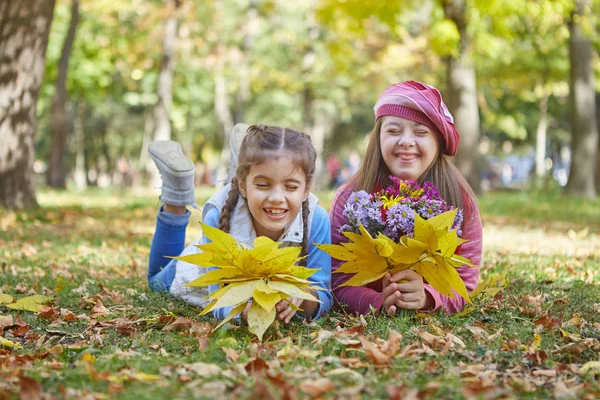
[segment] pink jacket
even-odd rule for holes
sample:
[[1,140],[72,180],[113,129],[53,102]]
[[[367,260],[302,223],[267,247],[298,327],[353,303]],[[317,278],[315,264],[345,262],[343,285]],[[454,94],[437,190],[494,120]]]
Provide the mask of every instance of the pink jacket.
[[[478,284],[482,252],[482,221],[476,204],[474,200],[465,210],[462,230],[463,232],[462,238],[469,241],[459,247],[456,253],[471,260],[471,261],[478,268],[464,267],[457,269],[468,291],[471,292]],[[366,314],[370,312],[371,306],[379,311],[382,305],[382,280],[375,281],[365,286],[339,286],[351,278],[351,274],[332,273],[332,290],[336,302],[346,306],[345,311],[351,314]],[[348,221],[343,215],[344,206],[353,189],[347,185],[343,185],[336,193],[330,210],[331,232],[331,243],[335,245],[349,240],[337,231]],[[430,293],[435,302],[435,306],[428,311],[434,311],[442,307],[446,313],[454,313],[462,310],[466,302],[463,298],[457,295],[455,299],[441,294],[425,282],[425,290]],[[343,262],[332,257],[332,272],[338,269]]]

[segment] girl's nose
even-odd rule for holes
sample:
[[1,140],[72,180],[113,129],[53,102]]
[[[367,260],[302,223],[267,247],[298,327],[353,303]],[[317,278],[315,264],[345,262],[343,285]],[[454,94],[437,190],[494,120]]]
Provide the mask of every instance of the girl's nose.
[[268,200],[273,203],[283,202],[284,197],[283,195],[283,191],[280,187],[275,187],[270,191],[269,195]]
[[408,131],[403,132],[398,141],[397,144],[402,147],[406,147],[406,148],[415,146],[415,136],[410,130],[406,130]]

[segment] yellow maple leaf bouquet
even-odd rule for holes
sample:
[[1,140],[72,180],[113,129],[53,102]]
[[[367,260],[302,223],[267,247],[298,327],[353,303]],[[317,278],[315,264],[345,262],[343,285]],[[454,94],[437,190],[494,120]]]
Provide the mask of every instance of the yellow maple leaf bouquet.
[[345,261],[334,273],[344,273],[355,274],[341,286],[362,286],[380,279],[387,273],[393,274],[402,270],[411,269],[418,273],[436,290],[445,295],[455,298],[454,292],[470,302],[468,291],[456,268],[466,265],[472,267],[471,261],[455,253],[457,248],[467,240],[460,238],[463,214],[461,210],[447,204],[440,196],[436,186],[426,181],[421,187],[417,182],[390,177],[394,183],[387,188],[371,194],[364,191],[352,192],[347,201],[343,215],[348,219],[348,223],[340,228],[340,232],[351,241],[337,245],[323,244],[316,246],[334,258]]
[[221,326],[244,311],[249,302],[251,303],[247,316],[248,329],[262,341],[263,334],[275,319],[277,302],[288,301],[289,306],[296,310],[301,310],[288,300],[292,297],[318,302],[322,302],[308,291],[325,290],[307,279],[319,270],[296,265],[303,257],[299,257],[301,247],[280,247],[281,243],[265,237],[256,237],[253,249],[238,242],[233,236],[209,225],[201,224],[204,234],[212,242],[196,246],[203,252],[174,258],[206,268],[214,268],[185,286],[206,286],[219,283],[220,288],[209,295],[210,304],[200,313],[203,315],[215,309],[232,306],[232,310],[217,327]]

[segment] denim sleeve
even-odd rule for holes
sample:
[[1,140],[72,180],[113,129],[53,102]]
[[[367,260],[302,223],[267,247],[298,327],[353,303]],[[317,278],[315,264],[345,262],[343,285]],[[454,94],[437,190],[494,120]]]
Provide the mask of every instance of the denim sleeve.
[[314,212],[309,240],[307,263],[307,267],[319,270],[308,279],[315,284],[325,289],[317,291],[318,298],[321,302],[315,315],[314,319],[320,318],[331,309],[333,300],[331,290],[331,259],[328,254],[314,246],[314,243],[321,244],[331,244],[330,224],[328,215],[324,208],[317,206]]

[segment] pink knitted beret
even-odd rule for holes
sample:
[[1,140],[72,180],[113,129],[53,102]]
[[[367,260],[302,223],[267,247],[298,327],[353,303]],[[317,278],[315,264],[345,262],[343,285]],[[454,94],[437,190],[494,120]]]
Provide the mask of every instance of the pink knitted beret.
[[443,142],[442,147],[443,153],[449,156],[455,156],[459,146],[459,136],[454,124],[453,118],[443,101],[440,92],[435,88],[417,81],[406,81],[389,86],[379,97],[374,107],[376,118],[383,116],[395,116],[409,119],[423,124],[438,132]]

